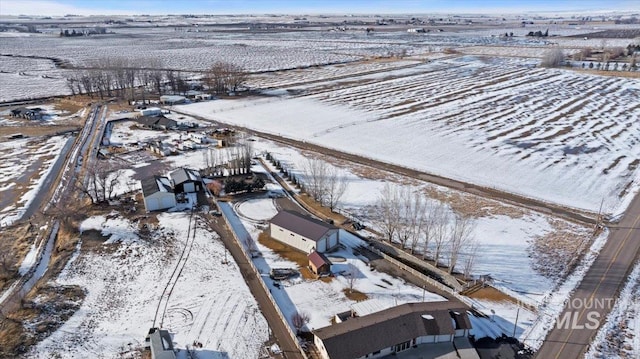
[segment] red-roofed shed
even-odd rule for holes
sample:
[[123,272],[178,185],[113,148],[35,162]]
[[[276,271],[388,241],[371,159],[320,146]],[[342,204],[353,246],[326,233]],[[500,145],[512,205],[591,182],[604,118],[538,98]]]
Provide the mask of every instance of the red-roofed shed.
[[309,265],[313,272],[318,275],[325,273],[329,273],[330,271],[331,262],[329,260],[324,254],[314,251],[308,255]]

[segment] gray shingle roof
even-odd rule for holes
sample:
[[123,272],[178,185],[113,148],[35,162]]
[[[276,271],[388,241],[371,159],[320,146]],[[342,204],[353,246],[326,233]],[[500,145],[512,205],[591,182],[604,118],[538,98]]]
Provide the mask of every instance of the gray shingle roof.
[[169,185],[163,184],[163,182],[168,183],[168,179],[165,177],[158,176],[154,176],[141,180],[143,196],[146,197],[158,192],[174,192]]
[[426,302],[405,304],[361,317],[351,318],[346,321],[313,331],[315,335],[321,339],[331,359],[348,359],[360,357],[372,352],[405,342],[421,336],[454,334],[456,329],[471,329],[471,325],[465,308],[459,303],[444,301],[442,302]]
[[192,181],[201,181],[201,178],[198,172],[194,170],[184,168],[180,168],[168,174],[170,177],[174,184],[174,186],[185,182]]
[[312,240],[317,241],[323,237],[328,231],[337,229],[338,228],[327,223],[299,213],[297,212],[287,210],[283,210],[271,219],[270,223],[274,224]]

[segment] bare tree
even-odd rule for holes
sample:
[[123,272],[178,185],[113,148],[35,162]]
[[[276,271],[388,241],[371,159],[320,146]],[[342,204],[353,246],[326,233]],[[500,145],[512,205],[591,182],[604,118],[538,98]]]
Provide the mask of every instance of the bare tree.
[[239,87],[243,86],[248,77],[248,74],[241,66],[226,62],[218,61],[212,65],[206,75],[205,82],[211,91],[217,93],[221,93],[229,91],[237,91]]
[[175,93],[178,89],[177,81],[177,77],[176,73],[172,70],[166,70],[165,75],[167,82],[168,85],[173,93]]
[[154,69],[149,71],[150,82],[151,82],[156,93],[161,96],[163,93],[163,84],[165,80],[164,73],[160,70],[158,69]]
[[429,245],[434,235],[434,230],[437,219],[443,211],[444,205],[440,202],[436,202],[428,200],[425,203],[423,214],[423,218],[421,227],[422,235],[422,258],[426,260],[429,250]]
[[291,320],[293,325],[296,330],[297,333],[300,333],[301,329],[310,321],[310,316],[308,313],[304,312],[299,312],[297,311],[292,315]]
[[559,67],[564,63],[564,58],[565,58],[563,50],[557,47],[548,50],[542,58],[540,64],[542,67],[546,67],[550,68]]
[[326,194],[326,183],[328,172],[327,166],[325,162],[315,158],[309,158],[303,170],[305,179],[305,191],[316,201],[322,204],[324,201]]
[[409,244],[412,254],[414,251],[420,238],[424,207],[424,203],[422,195],[418,192],[412,194],[408,188],[401,192],[402,201],[400,205],[400,224],[398,230],[398,238],[403,249]]
[[113,199],[114,193],[123,172],[122,169],[115,165],[110,163],[104,164],[95,162],[87,168],[84,181],[82,178],[78,178],[77,185],[78,189],[87,195],[91,200],[92,204],[102,203]]
[[398,188],[387,183],[382,190],[378,199],[376,207],[377,216],[380,224],[380,228],[389,242],[392,242],[397,232],[400,225],[400,210],[399,205],[400,201]]
[[479,243],[477,239],[473,238],[468,242],[464,262],[464,274],[465,278],[471,278],[472,272],[474,268],[479,248]]
[[332,211],[337,207],[347,188],[347,178],[339,174],[339,170],[335,167],[331,167],[327,172],[326,185],[326,202],[331,211]]
[[448,272],[451,274],[454,270],[461,252],[465,248],[466,248],[473,239],[472,235],[475,227],[475,220],[469,216],[456,215],[451,230],[451,238],[449,244],[449,257]]
[[450,228],[449,224],[450,218],[449,212],[447,210],[443,205],[440,212],[435,219],[433,225],[433,238],[434,246],[433,253],[434,261],[436,266],[438,266],[440,258],[450,239],[449,235],[450,233]]
[[359,272],[357,268],[352,264],[349,264],[347,269],[344,274],[344,275],[347,280],[349,289],[349,293],[353,293],[354,287],[357,281]]

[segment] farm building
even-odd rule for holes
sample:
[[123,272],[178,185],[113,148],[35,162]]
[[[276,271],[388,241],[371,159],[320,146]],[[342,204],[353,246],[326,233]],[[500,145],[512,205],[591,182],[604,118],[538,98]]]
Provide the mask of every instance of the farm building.
[[42,119],[43,115],[42,113],[42,109],[38,108],[20,108],[16,109],[12,109],[10,115],[11,117],[22,118],[30,120],[38,120]]
[[170,105],[181,104],[186,102],[186,97],[182,96],[174,95],[164,95],[160,97],[160,102],[165,105]]
[[145,345],[151,352],[151,359],[175,359],[176,357],[173,347],[173,342],[171,337],[168,331],[163,329],[151,328],[145,341]]
[[159,116],[162,114],[162,110],[160,108],[156,107],[152,107],[148,108],[140,109],[138,110],[141,116],[148,116],[150,117]]
[[168,178],[159,176],[154,176],[141,181],[143,195],[145,207],[148,212],[171,208],[176,206],[176,198]]
[[327,257],[323,254],[315,251],[308,255],[310,269],[317,275],[328,273],[330,272],[331,263]]
[[201,191],[203,187],[202,179],[198,171],[184,168],[180,168],[169,173],[169,176],[173,185],[174,191],[177,193],[192,193]]
[[[467,338],[471,325],[466,309],[457,303],[446,301],[440,302],[426,302],[405,304],[360,317],[347,317],[344,322],[335,324],[313,331],[315,345],[324,359],[378,358],[410,350],[421,351],[439,350],[444,354],[455,351],[458,346],[471,348]],[[462,358],[479,358],[474,350],[465,350]],[[456,348],[452,343],[456,339]]]
[[332,225],[302,214],[296,212],[284,210],[280,212],[270,220],[270,233],[271,237],[290,246],[309,254],[314,251],[322,253],[330,250],[338,246],[339,242],[339,229]]
[[169,119],[165,117],[157,115],[152,116],[140,116],[135,119],[139,127],[156,130],[164,130],[173,129],[177,128],[178,124],[175,120]]

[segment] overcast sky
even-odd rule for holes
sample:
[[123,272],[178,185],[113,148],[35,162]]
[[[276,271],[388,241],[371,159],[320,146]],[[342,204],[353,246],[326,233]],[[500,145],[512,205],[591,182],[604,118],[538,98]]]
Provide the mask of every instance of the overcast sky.
[[497,13],[532,12],[627,10],[640,10],[640,0],[509,0],[392,0],[388,1],[374,0],[204,0],[0,0],[0,15],[49,15],[56,16],[70,14],[82,15],[151,14],[256,14],[273,13],[284,14],[343,13],[442,13],[451,12],[468,13],[472,12]]

